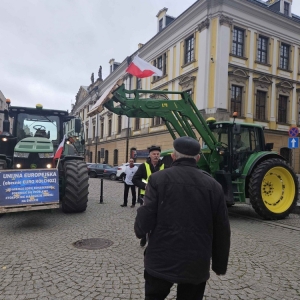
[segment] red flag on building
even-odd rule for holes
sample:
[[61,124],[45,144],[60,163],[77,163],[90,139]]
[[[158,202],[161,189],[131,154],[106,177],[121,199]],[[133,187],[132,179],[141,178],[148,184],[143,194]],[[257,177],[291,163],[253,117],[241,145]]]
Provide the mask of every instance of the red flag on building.
[[137,56],[135,56],[133,60],[130,64],[126,70],[126,72],[130,74],[139,78],[143,78],[153,76],[162,76],[162,71],[149,63],[145,61]]

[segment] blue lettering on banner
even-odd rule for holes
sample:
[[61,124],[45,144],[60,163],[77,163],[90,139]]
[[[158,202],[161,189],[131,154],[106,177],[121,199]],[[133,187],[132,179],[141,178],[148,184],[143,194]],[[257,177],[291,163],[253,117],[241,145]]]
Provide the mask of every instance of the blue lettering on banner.
[[0,206],[32,205],[50,204],[59,202],[59,183],[58,170],[54,169],[43,169],[39,170],[1,170],[0,175]]

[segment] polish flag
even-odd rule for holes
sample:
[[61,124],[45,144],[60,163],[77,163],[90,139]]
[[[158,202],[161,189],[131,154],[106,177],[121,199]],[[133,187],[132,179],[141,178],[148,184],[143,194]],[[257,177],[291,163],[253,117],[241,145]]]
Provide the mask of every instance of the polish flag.
[[53,159],[53,162],[55,162],[55,160],[60,158],[62,154],[64,147],[66,137],[65,134],[61,143],[60,143],[56,152]]
[[130,74],[139,78],[143,78],[153,76],[153,75],[158,76],[162,76],[162,71],[149,63],[145,61],[137,56],[135,56],[133,60],[130,64],[126,70],[126,72]]

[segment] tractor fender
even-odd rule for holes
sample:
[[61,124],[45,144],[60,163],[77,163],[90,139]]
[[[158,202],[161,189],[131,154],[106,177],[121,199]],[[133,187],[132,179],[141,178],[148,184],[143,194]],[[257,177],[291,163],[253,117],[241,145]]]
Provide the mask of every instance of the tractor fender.
[[249,158],[243,170],[242,174],[242,178],[244,178],[244,190],[246,194],[246,197],[248,197],[248,188],[250,176],[256,166],[262,162],[268,159],[274,158],[278,158],[283,160],[285,161],[284,157],[283,157],[276,152],[264,151],[260,152],[257,152],[252,154]]

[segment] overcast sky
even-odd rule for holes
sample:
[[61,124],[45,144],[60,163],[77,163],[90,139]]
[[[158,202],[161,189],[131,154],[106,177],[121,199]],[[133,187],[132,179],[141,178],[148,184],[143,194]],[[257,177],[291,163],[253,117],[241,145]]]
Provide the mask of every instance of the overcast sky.
[[[81,85],[89,86],[91,73],[95,72],[95,80],[97,77],[99,66],[102,65],[103,79],[109,74],[109,61],[112,57],[118,62],[122,62],[126,57],[136,51],[138,43],[145,43],[157,33],[157,23],[156,14],[164,7],[168,8],[167,14],[176,17],[196,1],[192,0],[35,0],[0,0],[0,35],[1,39],[0,54],[0,89],[6,98],[10,98],[13,106],[34,106],[38,103],[43,104],[44,108],[55,108],[70,110],[71,106]],[[300,15],[300,0],[294,0],[292,10],[294,14]]]

